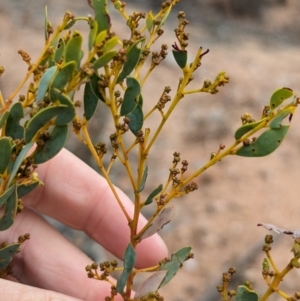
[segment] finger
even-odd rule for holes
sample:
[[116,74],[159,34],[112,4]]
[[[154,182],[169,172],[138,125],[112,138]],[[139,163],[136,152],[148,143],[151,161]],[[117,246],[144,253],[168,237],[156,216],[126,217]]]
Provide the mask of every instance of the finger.
[[39,300],[48,301],[80,301],[80,299],[75,298],[51,291],[49,291],[42,289],[32,287],[18,283],[2,279],[0,279],[1,300],[18,301],[41,301]]
[[[87,265],[91,264],[91,260],[83,253],[73,245],[33,210],[25,208],[13,226],[9,229],[9,233],[5,232],[5,236],[14,237],[19,235],[26,230],[30,233],[30,240],[21,245],[21,252],[14,257],[13,262],[14,266],[13,271],[13,276],[21,283],[61,293],[88,301],[104,300],[105,296],[110,296],[111,284],[104,281],[98,281],[88,278],[85,269]],[[121,300],[121,298],[116,298],[116,300]],[[11,299],[2,299],[6,301]]]
[[[25,199],[25,204],[35,207],[39,211],[52,217],[71,227],[85,231],[91,237],[119,258],[121,258],[125,249],[129,242],[130,233],[127,221],[115,199],[105,179],[99,175],[82,161],[66,150],[62,150],[57,156],[50,161],[42,165],[38,169],[39,177],[46,185],[36,189]],[[167,250],[165,244],[157,234],[151,237],[142,241],[137,248],[137,266],[142,267],[155,264],[162,259],[167,256]],[[130,216],[133,216],[133,204],[123,192],[117,189],[118,194]],[[147,222],[141,215],[139,229]]]

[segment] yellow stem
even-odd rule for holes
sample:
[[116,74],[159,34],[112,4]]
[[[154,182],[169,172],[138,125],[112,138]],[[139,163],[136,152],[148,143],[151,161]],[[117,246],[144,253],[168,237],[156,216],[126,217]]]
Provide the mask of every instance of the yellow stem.
[[275,292],[279,293],[282,296],[287,299],[288,297],[285,293],[279,290],[278,287],[285,275],[293,269],[293,267],[291,263],[289,263],[280,273],[276,274],[275,275],[273,281],[272,281],[270,286],[265,293],[260,299],[259,301],[266,301],[270,296],[272,294]]
[[81,128],[85,138],[87,145],[103,175],[107,181],[108,184],[111,190],[115,197],[115,198],[124,214],[129,224],[132,220],[126,210],[119,196],[106,171],[97,153],[91,140],[87,129],[87,122],[83,122],[82,128]]
[[135,270],[132,272],[135,274],[146,272],[154,272],[158,270],[160,266],[161,265],[157,265],[155,266],[154,266],[146,268]]
[[7,101],[8,104],[10,104],[14,98],[32,74],[38,67],[42,60],[43,60],[45,53],[50,46],[51,44],[56,38],[63,30],[66,24],[68,23],[69,19],[65,18],[62,23],[58,26],[56,30],[52,36],[52,38],[48,40],[36,62],[31,66],[30,70],[29,70],[24,78],[16,89],[9,97]]
[[274,270],[275,274],[279,274],[279,270],[276,265],[272,257],[271,256],[270,252],[269,251],[265,251],[267,257],[271,265]]

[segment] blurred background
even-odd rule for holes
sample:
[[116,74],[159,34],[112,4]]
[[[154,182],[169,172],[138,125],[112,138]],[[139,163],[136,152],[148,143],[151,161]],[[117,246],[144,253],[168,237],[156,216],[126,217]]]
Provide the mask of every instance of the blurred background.
[[[194,85],[208,79],[213,80],[219,71],[227,71],[231,82],[216,95],[194,95],[183,99],[173,117],[167,124],[150,157],[150,167],[145,194],[149,194],[159,184],[164,182],[172,161],[173,151],[181,152],[181,158],[190,161],[190,171],[200,167],[209,159],[211,152],[217,151],[220,143],[230,145],[233,141],[233,134],[241,123],[240,116],[249,111],[257,119],[274,90],[280,87],[290,87],[299,95],[300,72],[300,23],[299,19],[300,1],[294,0],[182,0],[174,10],[174,14],[169,17],[165,33],[160,42],[170,45],[175,41],[173,31],[176,26],[176,11],[184,10],[190,23],[188,30],[190,34],[189,49],[193,55],[199,46],[211,51],[204,57],[202,65],[195,76]],[[181,301],[185,300],[210,301],[219,299],[215,286],[221,283],[221,275],[231,266],[235,266],[238,272],[234,278],[241,283],[248,279],[260,293],[267,289],[261,278],[261,264],[264,257],[261,249],[266,231],[256,226],[259,222],[273,223],[280,227],[293,230],[300,227],[299,179],[300,119],[298,111],[292,121],[291,129],[281,147],[273,154],[265,158],[227,158],[220,162],[197,179],[199,190],[181,199],[174,200],[176,215],[172,222],[161,231],[171,253],[186,245],[192,245],[195,259],[188,261],[171,283],[161,291],[166,300]],[[11,93],[25,74],[26,68],[16,52],[20,49],[26,50],[35,60],[43,46],[44,9],[47,4],[49,17],[54,26],[60,23],[66,9],[77,15],[93,14],[86,1],[60,0],[0,1],[0,64],[7,70],[0,80],[0,87],[5,98]],[[166,85],[172,86],[174,92],[178,81],[178,68],[170,54],[154,73],[145,87],[144,98],[150,107],[158,98]],[[50,222],[94,260],[98,262],[113,257],[79,231],[74,231],[48,218]],[[275,235],[274,260],[283,268],[290,258],[291,238]],[[95,136],[107,137],[112,131],[106,124],[109,117],[101,106],[99,113],[101,118],[93,120],[91,128]],[[152,10],[158,12],[161,1],[135,1],[127,0],[128,12]],[[83,146],[72,137],[66,146],[94,168],[93,163]],[[299,290],[300,272],[294,271],[282,287],[292,294]],[[115,31],[127,37],[128,33],[121,17],[110,7]],[[129,194],[128,185],[125,173],[119,170],[113,177],[113,182]],[[87,26],[81,23],[77,28],[87,33]],[[149,217],[152,208],[144,213]],[[153,126],[158,121],[153,118]]]

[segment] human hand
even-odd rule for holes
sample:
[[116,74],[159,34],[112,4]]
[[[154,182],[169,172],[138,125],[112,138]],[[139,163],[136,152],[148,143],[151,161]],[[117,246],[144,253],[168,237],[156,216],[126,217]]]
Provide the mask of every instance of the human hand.
[[[110,286],[109,282],[89,280],[84,267],[92,262],[88,257],[73,245],[41,217],[38,212],[48,215],[70,227],[84,231],[92,238],[120,259],[129,241],[129,230],[126,219],[114,198],[105,180],[93,170],[67,150],[62,150],[56,157],[38,168],[39,179],[46,185],[36,189],[24,198],[25,207],[23,212],[19,215],[14,224],[8,231],[3,232],[1,240],[8,241],[12,239],[17,240],[19,234],[30,233],[30,240],[23,244],[20,252],[13,260],[15,281],[0,279],[0,300],[21,301],[30,300],[73,301],[77,300],[96,301],[104,300],[105,296],[110,295]],[[167,256],[167,250],[165,244],[157,234],[140,242],[137,248],[137,267],[156,265],[162,259]],[[129,215],[133,215],[133,204],[122,191],[117,190]],[[142,216],[140,226],[144,225],[146,221]],[[119,297],[114,300],[121,300]]]

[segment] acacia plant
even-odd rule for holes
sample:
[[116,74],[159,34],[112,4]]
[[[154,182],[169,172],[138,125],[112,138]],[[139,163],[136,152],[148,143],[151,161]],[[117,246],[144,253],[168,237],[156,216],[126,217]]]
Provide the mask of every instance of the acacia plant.
[[[276,90],[262,111],[262,115],[256,120],[248,113],[242,115],[242,125],[236,130],[231,146],[221,144],[204,165],[186,175],[188,161],[181,159],[179,153],[175,151],[170,161],[169,174],[164,183],[151,183],[152,191],[148,196],[143,192],[148,175],[148,161],[151,151],[165,124],[179,103],[190,94],[200,93],[215,94],[230,80],[225,72],[220,72],[212,81],[205,79],[197,88],[189,88],[194,75],[208,51],[201,48],[194,54],[188,52],[189,35],[186,30],[189,23],[183,11],[179,12],[173,45],[161,44],[160,51],[153,51],[153,46],[163,40],[164,26],[172,9],[179,0],[165,1],[157,14],[136,12],[128,16],[123,2],[112,0],[113,5],[128,28],[128,36],[121,37],[112,30],[112,23],[107,7],[107,0],[90,0],[89,4],[94,10],[94,16],[78,17],[67,11],[62,21],[55,29],[48,20],[46,10],[45,25],[45,45],[35,63],[23,49],[19,52],[29,71],[17,87],[6,100],[0,95],[1,130],[0,147],[0,230],[4,231],[11,227],[16,217],[23,210],[22,197],[40,185],[37,172],[39,165],[54,157],[63,147],[67,139],[70,123],[75,135],[89,150],[126,218],[130,229],[130,242],[124,251],[123,266],[119,266],[116,261],[90,264],[86,269],[89,278],[112,282],[108,276],[114,271],[120,273],[116,283],[112,283],[111,295],[105,300],[113,300],[117,294],[122,295],[124,300],[164,300],[157,291],[172,279],[187,259],[192,258],[191,247],[187,246],[173,253],[170,258],[163,258],[154,266],[139,270],[135,268],[136,254],[135,249],[140,242],[158,232],[173,217],[174,206],[169,205],[173,199],[194,191],[199,187],[193,180],[226,156],[260,157],[268,155],[278,148],[288,132],[289,126],[281,122],[287,117],[290,122],[299,102],[296,96],[284,103],[293,96],[293,91],[287,87]],[[174,59],[178,66],[178,83],[161,88],[161,97],[155,100],[143,93],[144,84],[151,79],[151,74],[167,56],[170,48]],[[267,257],[264,261],[263,274],[269,288],[260,300],[265,300],[275,291],[286,299],[298,298],[300,294],[290,297],[278,289],[281,279],[294,267],[299,267],[299,241],[295,242],[295,256],[283,272],[279,272],[269,253],[271,239],[268,235],[264,249]],[[95,114],[97,106],[109,113],[114,130],[109,137],[110,145],[100,141],[93,141],[88,127],[91,120],[100,117]],[[126,211],[111,179],[111,174],[120,168],[125,168],[133,194],[134,212],[132,216]],[[4,278],[12,272],[11,258],[20,250],[21,244],[29,238],[29,234],[22,234],[17,242],[3,242],[0,246],[0,277]],[[230,300],[235,294],[238,300],[258,300],[258,294],[247,284],[238,287],[237,291],[227,291],[227,285],[235,269],[231,269],[223,277],[223,283],[218,288],[224,300]],[[140,212],[152,202],[154,209],[146,225],[141,230],[137,228]],[[141,273],[153,272],[137,291],[132,298],[132,286],[137,276]],[[76,28],[76,22],[85,22],[90,29],[86,40]],[[75,93],[80,89],[84,90],[83,104],[75,100]],[[156,115],[156,124],[147,124],[149,115]],[[146,111],[142,105],[151,102],[152,109]],[[24,95],[18,94],[24,86],[28,92]],[[123,163],[116,167],[117,160]],[[83,51],[87,44],[87,53]],[[264,225],[270,229],[275,227]]]

